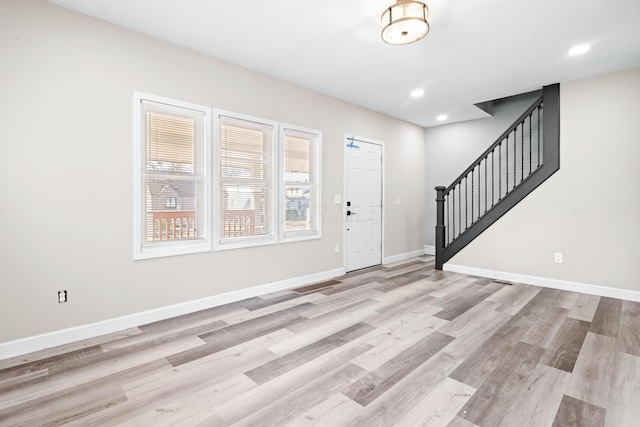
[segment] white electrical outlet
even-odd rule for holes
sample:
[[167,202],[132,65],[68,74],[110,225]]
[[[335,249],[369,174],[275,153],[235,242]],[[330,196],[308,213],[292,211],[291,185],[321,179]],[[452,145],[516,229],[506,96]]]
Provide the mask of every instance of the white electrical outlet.
[[61,291],[58,291],[58,301],[59,303],[63,303],[67,302],[67,291],[65,290]]
[[399,205],[400,203],[400,196],[397,196],[396,199],[396,205]]
[[563,253],[555,253],[554,256],[554,262],[558,264],[562,264],[563,262]]
[[335,254],[339,254],[340,252],[340,248],[339,244],[335,244],[334,250]]
[[339,194],[334,194],[334,204],[341,204],[341,195]]

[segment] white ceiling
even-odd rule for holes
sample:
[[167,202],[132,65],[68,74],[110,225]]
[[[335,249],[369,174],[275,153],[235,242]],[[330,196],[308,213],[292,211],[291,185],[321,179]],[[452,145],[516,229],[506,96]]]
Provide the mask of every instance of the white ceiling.
[[[479,118],[487,115],[473,104],[539,89],[544,85],[640,66],[640,0],[426,0],[430,13],[431,31],[425,38],[411,45],[395,46],[385,44],[380,37],[380,14],[393,0],[50,0],[54,3],[247,68],[258,71],[373,110],[423,126],[441,124],[434,119],[440,114],[447,114],[450,122]],[[572,46],[584,43],[591,44],[591,50],[581,57],[570,57],[567,53]],[[425,95],[418,99],[410,98],[410,92],[417,88],[425,89]]]

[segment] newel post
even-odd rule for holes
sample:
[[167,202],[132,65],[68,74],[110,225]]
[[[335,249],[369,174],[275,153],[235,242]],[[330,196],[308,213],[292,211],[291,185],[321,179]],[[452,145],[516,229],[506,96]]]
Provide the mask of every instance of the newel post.
[[435,250],[436,254],[435,263],[435,268],[441,271],[444,263],[443,255],[444,249],[445,236],[444,213],[445,192],[446,188],[442,186],[439,186],[434,188],[437,192],[436,199],[437,204],[436,209],[436,219],[435,242]]

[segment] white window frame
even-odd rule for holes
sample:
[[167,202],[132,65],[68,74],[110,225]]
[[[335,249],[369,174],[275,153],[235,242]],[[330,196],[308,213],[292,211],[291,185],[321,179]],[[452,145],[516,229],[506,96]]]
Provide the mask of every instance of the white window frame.
[[[210,107],[200,105],[136,91],[134,91],[133,98],[133,237],[133,259],[138,260],[205,252],[212,251],[211,225],[211,172],[212,168],[211,153],[211,119],[212,111]],[[198,224],[199,229],[204,233],[201,239],[164,241],[145,245],[142,235],[145,208],[143,210],[143,195],[145,191],[145,177],[146,169],[143,164],[143,155],[145,144],[143,137],[143,127],[145,123],[142,119],[142,102],[158,103],[166,107],[193,110],[203,114],[203,130],[202,141],[196,142],[202,144],[201,151],[204,158],[195,161],[203,162],[203,175],[201,179],[204,185],[203,198],[199,203],[199,207],[204,210],[204,224]]]
[[[322,235],[322,164],[321,160],[322,146],[322,131],[284,123],[281,123],[279,129],[279,187],[280,195],[279,212],[280,242],[284,243],[291,242],[315,239],[320,239]],[[312,162],[310,165],[310,179],[309,186],[312,187],[312,192],[310,204],[311,224],[311,230],[297,231],[291,231],[287,232],[285,227],[286,215],[286,187],[287,183],[284,176],[285,162],[285,149],[284,144],[287,131],[291,131],[297,134],[305,134],[316,140],[315,146],[310,149],[314,151],[310,155]]]
[[[214,237],[213,247],[215,251],[278,244],[278,230],[277,209],[279,194],[276,170],[278,166],[278,122],[266,119],[214,108],[214,133],[213,162],[216,172],[213,179],[214,221]],[[272,198],[270,208],[271,224],[270,222],[271,233],[263,236],[249,236],[223,237],[221,231],[222,212],[221,175],[220,165],[221,159],[221,117],[225,117],[255,123],[259,125],[266,125],[271,127],[270,133],[272,158],[270,175]]]

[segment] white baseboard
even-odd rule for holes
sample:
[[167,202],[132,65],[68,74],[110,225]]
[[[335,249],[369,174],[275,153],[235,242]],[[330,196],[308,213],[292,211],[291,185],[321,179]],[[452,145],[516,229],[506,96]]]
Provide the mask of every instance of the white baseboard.
[[424,253],[427,255],[435,255],[435,246],[433,246],[425,245],[425,248]]
[[601,286],[561,280],[511,273],[450,264],[447,263],[443,265],[443,270],[448,271],[506,281],[526,284],[556,289],[614,298],[640,302],[640,292],[635,291]]
[[418,251],[414,251],[410,252],[389,257],[384,258],[382,264],[384,265],[402,261],[412,258],[413,258],[421,256],[425,254],[425,250],[416,250]]
[[123,330],[133,327],[182,315],[261,295],[302,286],[338,277],[345,274],[344,267],[332,270],[293,278],[261,285],[249,288],[159,308],[85,325],[70,328],[16,340],[3,343],[0,343],[0,360],[9,358],[44,349]]

